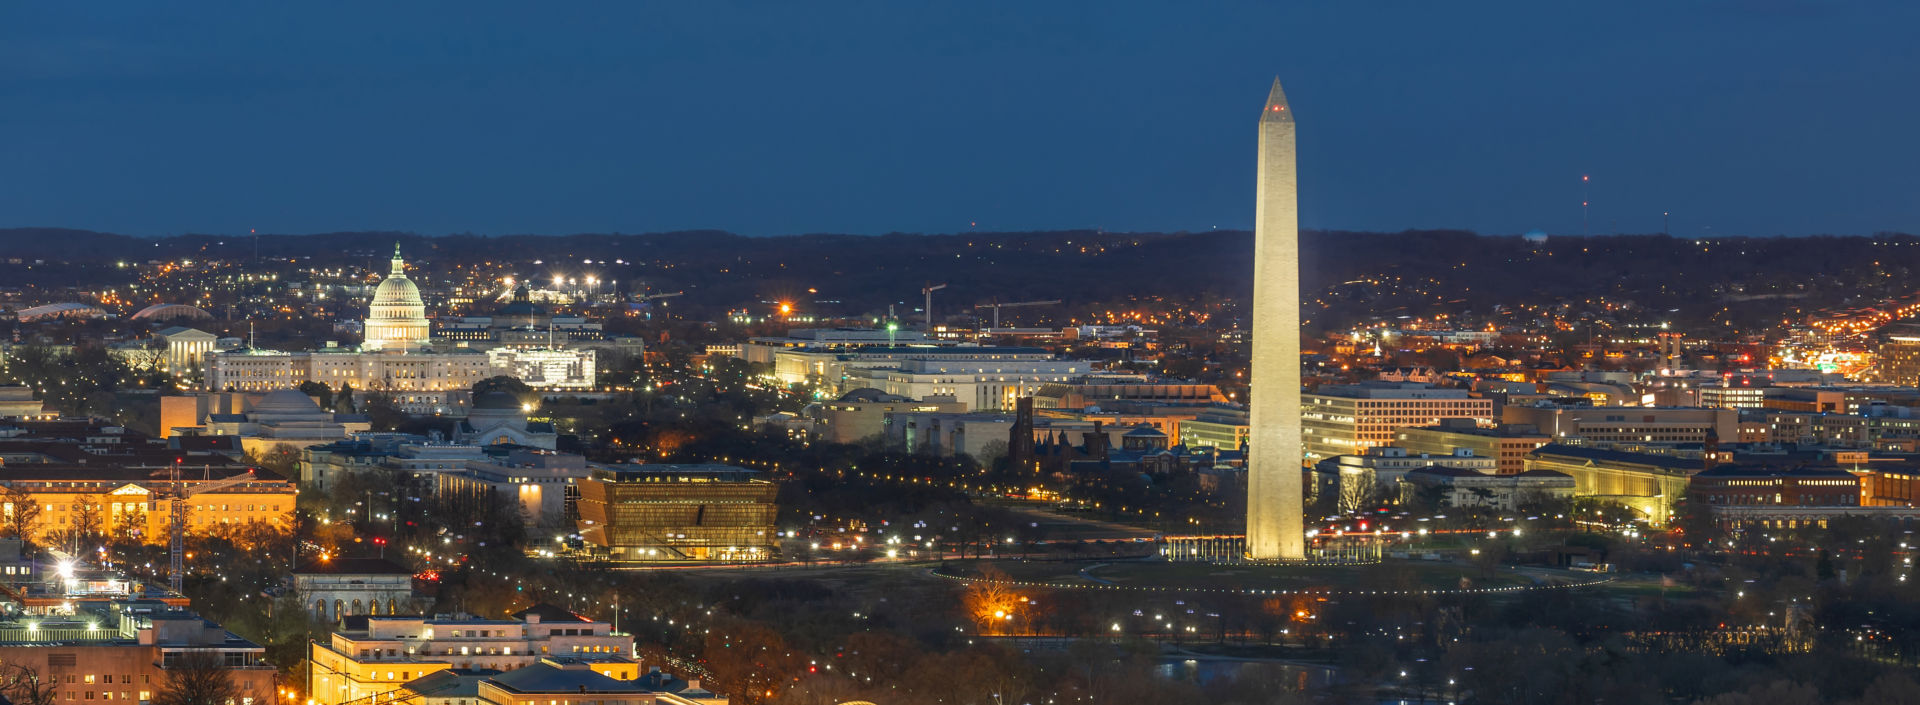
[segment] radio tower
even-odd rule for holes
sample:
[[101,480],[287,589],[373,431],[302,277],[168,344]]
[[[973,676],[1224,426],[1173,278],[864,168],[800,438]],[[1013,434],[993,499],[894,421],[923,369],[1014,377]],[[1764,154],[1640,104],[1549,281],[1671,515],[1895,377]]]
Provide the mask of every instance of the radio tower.
[[1590,236],[1589,217],[1589,208],[1590,204],[1589,191],[1590,175],[1582,175],[1582,224],[1583,236]]

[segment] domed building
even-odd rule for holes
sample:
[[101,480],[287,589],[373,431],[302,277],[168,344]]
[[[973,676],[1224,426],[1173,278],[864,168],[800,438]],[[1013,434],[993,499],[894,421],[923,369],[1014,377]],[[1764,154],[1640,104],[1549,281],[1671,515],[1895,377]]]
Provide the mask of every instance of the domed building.
[[475,398],[466,418],[455,424],[452,439],[454,443],[473,445],[494,445],[509,444],[551,450],[557,447],[557,434],[551,422],[529,422],[526,408],[514,394],[496,390],[481,394]]
[[427,346],[429,342],[430,328],[425,313],[425,306],[418,287],[405,275],[405,261],[396,242],[389,275],[379,284],[372,300],[368,317],[364,324],[364,341],[361,347],[363,351],[412,350]]
[[319,407],[313,398],[295,389],[279,389],[254,398],[248,397],[241,413],[209,413],[204,423],[205,431],[211,435],[230,435],[239,437],[244,451],[263,456],[282,445],[297,449],[344,439],[352,430],[365,430],[364,423],[352,418],[354,428],[349,428],[349,420]]
[[430,329],[420,289],[405,273],[406,264],[396,243],[388,275],[376,288],[364,326],[364,342],[359,346],[342,347],[330,344],[317,350],[294,352],[248,348],[221,351],[208,354],[204,388],[217,392],[264,392],[294,388],[306,381],[324,384],[337,391],[350,386],[356,391],[383,393],[405,413],[464,415],[471,385],[494,374],[484,353],[459,347],[437,352],[430,347]]

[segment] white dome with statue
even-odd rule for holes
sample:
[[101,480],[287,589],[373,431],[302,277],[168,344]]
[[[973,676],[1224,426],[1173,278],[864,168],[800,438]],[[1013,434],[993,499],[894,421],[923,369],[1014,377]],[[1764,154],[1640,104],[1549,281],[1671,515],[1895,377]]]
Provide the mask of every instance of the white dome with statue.
[[364,328],[364,341],[361,349],[372,351],[416,349],[428,345],[430,332],[429,323],[425,316],[425,306],[418,288],[405,274],[405,263],[400,252],[400,245],[396,243],[389,274],[377,287]]

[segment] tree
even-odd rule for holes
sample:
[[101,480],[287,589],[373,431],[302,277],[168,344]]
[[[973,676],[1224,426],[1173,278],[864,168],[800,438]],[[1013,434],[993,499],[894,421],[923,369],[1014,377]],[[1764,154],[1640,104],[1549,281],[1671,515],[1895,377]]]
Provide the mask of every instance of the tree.
[[1342,471],[1339,475],[1339,511],[1343,514],[1349,514],[1365,508],[1372,501],[1377,489],[1374,472],[1365,468],[1354,471]]
[[966,612],[973,620],[982,633],[1008,633],[1010,623],[1019,618],[1019,613],[1028,600],[1011,587],[1011,578],[996,568],[989,566],[982,570],[979,580],[971,583],[963,590],[962,601]]
[[17,663],[0,665],[0,695],[4,695],[7,700],[16,705],[56,705],[58,677],[42,677],[37,669]]
[[0,528],[6,535],[30,543],[35,540],[39,525],[39,518],[44,507],[26,494],[8,487],[0,487]]
[[356,413],[354,394],[354,389],[350,383],[343,383],[339,392],[335,397],[334,404],[334,410],[341,413]]
[[75,555],[90,551],[90,547],[106,539],[107,519],[96,495],[81,495],[75,498],[65,525],[49,534],[49,543],[65,547],[68,552]]
[[386,431],[393,431],[408,420],[409,415],[400,409],[390,394],[370,390],[361,400],[361,411],[366,415],[373,430]]
[[334,393],[331,387],[324,383],[308,380],[301,383],[298,387],[299,391],[315,399],[320,408],[327,409],[334,407]]
[[246,458],[249,463],[290,478],[298,478],[300,451],[290,444],[280,443],[264,449],[257,455],[249,453]]
[[1000,470],[1009,452],[1008,442],[997,440],[993,440],[982,445],[977,460],[983,468],[990,470]]
[[171,665],[165,666],[164,680],[152,701],[154,705],[222,705],[239,699],[241,693],[232,678],[231,670],[223,663],[218,652],[202,651],[183,652]]
[[537,398],[537,393],[530,387],[520,380],[510,376],[501,375],[484,379],[477,382],[471,388],[472,395],[477,398],[483,394],[496,391],[504,392],[512,395],[523,403],[530,403]]

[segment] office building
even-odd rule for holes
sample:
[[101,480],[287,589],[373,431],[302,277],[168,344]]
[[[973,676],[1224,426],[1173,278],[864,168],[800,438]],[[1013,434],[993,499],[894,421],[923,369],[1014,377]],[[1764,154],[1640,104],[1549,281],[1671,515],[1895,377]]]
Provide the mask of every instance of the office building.
[[1340,455],[1358,454],[1370,447],[1396,443],[1399,428],[1436,426],[1444,419],[1470,419],[1473,423],[1491,427],[1495,418],[1492,400],[1472,397],[1466,390],[1407,383],[1368,382],[1359,384],[1326,386],[1313,393],[1302,395],[1302,420],[1306,458],[1313,462]]
[[1666,444],[1702,444],[1710,434],[1724,441],[1738,438],[1740,411],[1730,408],[1600,407],[1542,405],[1531,406],[1508,406],[1501,408],[1502,423],[1532,426],[1554,440],[1577,438],[1599,442]]
[[1400,428],[1394,432],[1394,445],[1404,448],[1409,454],[1443,455],[1462,449],[1471,450],[1475,456],[1495,460],[1494,474],[1513,475],[1524,471],[1526,454],[1550,442],[1551,438],[1529,425],[1504,425],[1492,428],[1483,427],[1474,419],[1447,419],[1434,426]]

